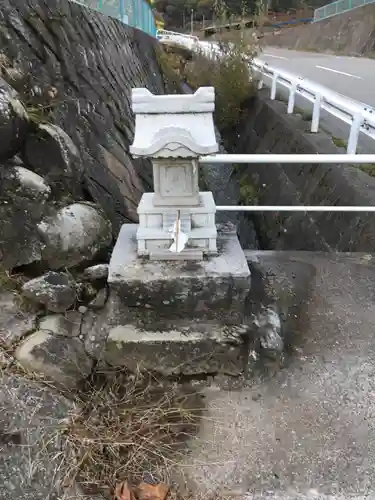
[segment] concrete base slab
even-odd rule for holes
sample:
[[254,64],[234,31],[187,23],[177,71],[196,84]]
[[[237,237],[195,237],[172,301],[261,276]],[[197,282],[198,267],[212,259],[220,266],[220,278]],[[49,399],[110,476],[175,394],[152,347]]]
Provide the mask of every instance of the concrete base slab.
[[207,413],[202,421],[199,436],[189,443],[190,450],[183,465],[179,467],[181,480],[191,488],[194,498],[215,498],[299,500],[310,499],[320,500],[375,499],[375,255],[346,255],[292,252],[257,252],[256,258],[260,264],[274,270],[281,269],[281,280],[291,283],[299,278],[299,272],[303,273],[309,288],[299,309],[299,330],[295,335],[288,366],[271,377],[261,378],[238,390],[226,391],[214,386],[206,390]]
[[[157,317],[175,317],[190,318],[203,317],[207,319],[221,318],[223,322],[228,321],[242,323],[244,303],[250,289],[250,271],[243,251],[239,243],[235,229],[231,227],[218,227],[218,255],[208,257],[199,262],[176,261],[151,261],[150,259],[137,257],[136,235],[138,226],[134,224],[125,224],[121,230],[110,261],[108,282],[112,294],[117,294],[125,308],[129,307],[156,312]],[[241,317],[236,319],[235,314]]]
[[140,329],[131,324],[115,327],[110,330],[105,350],[104,359],[109,365],[117,367],[124,366],[133,372],[139,369],[157,372],[167,376],[174,375],[224,374],[237,376],[243,372],[247,362],[247,351],[241,337],[246,333],[247,328],[235,326],[227,327],[220,326],[214,323],[197,323],[180,321],[167,331],[156,331]]

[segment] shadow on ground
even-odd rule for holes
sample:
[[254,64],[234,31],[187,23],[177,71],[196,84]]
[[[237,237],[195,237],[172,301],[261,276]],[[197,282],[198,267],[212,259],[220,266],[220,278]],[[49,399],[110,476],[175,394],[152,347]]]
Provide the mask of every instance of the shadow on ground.
[[[186,460],[182,481],[201,495],[226,495],[247,498],[276,498],[288,500],[303,498],[374,498],[374,432],[371,420],[374,410],[375,258],[369,255],[357,254],[329,254],[302,252],[258,252],[251,255],[277,276],[280,290],[288,293],[288,283],[302,279],[311,291],[302,299],[294,326],[299,325],[293,339],[294,353],[285,369],[279,371],[274,377],[258,378],[239,390],[226,391],[213,386],[206,391],[208,414],[204,420],[198,437],[190,442],[190,454]],[[297,286],[295,292],[302,289]]]

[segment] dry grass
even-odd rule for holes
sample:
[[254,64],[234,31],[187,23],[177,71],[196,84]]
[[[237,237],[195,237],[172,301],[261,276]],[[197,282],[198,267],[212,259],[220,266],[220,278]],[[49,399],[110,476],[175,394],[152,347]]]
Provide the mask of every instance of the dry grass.
[[88,493],[101,492],[111,496],[116,483],[128,479],[134,484],[144,479],[146,473],[168,482],[171,471],[181,461],[184,451],[184,444],[191,436],[196,435],[203,409],[202,396],[190,388],[175,384],[165,384],[150,374],[139,373],[131,375],[124,372],[116,372],[103,381],[90,384],[88,395],[79,402],[80,410],[73,416],[66,435],[66,445],[68,470],[66,476],[65,483],[70,484],[76,480]]
[[40,311],[41,307],[36,303],[32,301],[25,296],[22,291],[22,286],[28,280],[21,274],[12,274],[12,272],[1,267],[0,264],[0,292],[12,292],[14,295],[14,299],[21,311],[36,312]]
[[22,283],[20,280],[19,276],[15,275],[12,275],[10,271],[5,269],[0,266],[0,291],[19,291],[20,287]]

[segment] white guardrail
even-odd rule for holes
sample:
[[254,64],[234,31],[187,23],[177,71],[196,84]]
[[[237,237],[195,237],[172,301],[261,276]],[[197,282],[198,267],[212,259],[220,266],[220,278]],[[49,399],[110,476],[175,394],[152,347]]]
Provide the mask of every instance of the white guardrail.
[[[311,132],[318,133],[321,111],[322,109],[350,126],[350,131],[347,143],[347,154],[356,154],[359,134],[362,133],[375,140],[375,110],[368,106],[345,97],[325,87],[293,74],[271,66],[258,58],[254,58],[251,64],[251,70],[258,74],[258,88],[261,89],[266,82],[265,79],[269,79],[270,93],[270,99],[275,100],[279,85],[289,90],[287,113],[291,115],[294,111],[296,94],[313,103],[313,108],[311,124]],[[202,52],[211,57],[221,52],[218,42],[199,41],[198,37],[165,30],[158,30],[157,37],[161,43],[174,43],[190,49],[196,52]]]

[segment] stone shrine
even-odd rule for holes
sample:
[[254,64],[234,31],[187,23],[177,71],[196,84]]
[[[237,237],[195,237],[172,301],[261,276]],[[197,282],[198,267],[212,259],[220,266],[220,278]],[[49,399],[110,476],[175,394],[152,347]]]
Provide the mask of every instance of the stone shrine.
[[244,341],[248,326],[244,310],[251,284],[249,268],[234,227],[230,225],[215,226],[216,206],[211,192],[199,192],[199,157],[218,151],[212,114],[214,110],[214,88],[200,88],[194,95],[172,95],[154,96],[145,89],[134,89],[132,95],[136,126],[132,155],[152,158],[155,192],[144,194],[138,206],[139,224],[123,224],[111,257],[108,279],[110,298],[107,305],[111,317],[104,359],[109,366],[124,366],[132,371],[140,368],[169,375],[211,373],[238,375],[246,371],[249,358],[247,345]]
[[[152,260],[168,260],[177,259],[202,260],[204,255],[213,255],[217,253],[215,215],[216,210],[212,192],[199,192],[199,156],[210,154],[218,151],[212,114],[214,110],[215,97],[213,87],[203,87],[191,95],[169,95],[155,96],[146,89],[133,89],[132,104],[136,119],[135,138],[130,150],[134,157],[150,157],[153,163],[154,193],[144,193],[138,207],[139,225],[137,233],[137,247],[139,256],[147,256]],[[180,235],[180,243],[184,237],[186,244],[181,251],[170,252],[171,243],[177,230]]]

